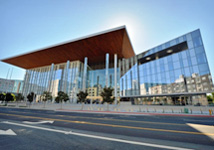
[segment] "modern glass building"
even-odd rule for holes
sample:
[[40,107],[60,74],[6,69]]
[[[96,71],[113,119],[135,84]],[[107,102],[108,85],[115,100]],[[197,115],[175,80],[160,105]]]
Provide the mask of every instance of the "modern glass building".
[[203,105],[207,105],[206,93],[214,92],[214,88],[201,36],[199,29],[179,37],[163,44],[141,53],[135,56],[125,25],[121,27],[60,44],[18,56],[2,60],[4,62],[12,64],[26,69],[26,73],[22,92],[25,96],[32,91],[37,94],[37,100],[44,91],[50,91],[54,99],[59,91],[64,91],[70,96],[70,102],[76,102],[76,94],[80,91],[87,91],[89,99],[95,100],[97,99],[102,100],[100,94],[105,86],[114,88],[114,92],[115,100],[130,100],[135,104],[162,104],[185,105],[194,105],[199,103]]
[[7,93],[7,92],[16,94],[18,93],[22,93],[23,91],[22,92],[23,87],[23,83],[25,83],[21,80],[16,80],[8,79],[4,79],[0,78],[0,92],[2,92]]

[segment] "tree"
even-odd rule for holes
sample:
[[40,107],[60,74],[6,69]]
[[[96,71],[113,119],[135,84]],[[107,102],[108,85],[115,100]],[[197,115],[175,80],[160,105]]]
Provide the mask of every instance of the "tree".
[[45,108],[46,101],[51,100],[52,100],[52,97],[51,92],[46,91],[45,90],[41,96],[41,100],[44,101],[44,106]]
[[83,103],[85,103],[86,99],[86,98],[88,95],[88,93],[86,92],[80,91],[78,94],[77,92],[78,102]]
[[211,95],[208,95],[207,98],[209,104],[211,104],[213,100]]
[[32,101],[33,103],[34,98],[36,95],[35,96],[34,92],[32,92],[28,94],[27,97],[27,98],[31,105]]
[[64,101],[65,102],[69,100],[69,96],[65,93],[63,91],[59,91],[58,94],[58,95],[55,99],[55,100],[57,103],[61,103],[61,110],[62,108],[62,102]]
[[83,110],[83,104],[85,103],[86,99],[86,98],[88,95],[88,93],[86,92],[80,91],[78,94],[77,92],[78,102],[82,103],[82,104],[81,110]]
[[112,93],[114,89],[110,87],[107,88],[106,86],[101,93],[102,99],[103,97],[103,102],[101,103],[105,103],[105,102],[109,104],[112,104],[114,101],[114,97],[112,97]]
[[0,96],[0,100],[5,101],[5,97],[7,95],[5,93],[1,93]]
[[208,95],[207,98],[209,104],[212,104],[214,101],[214,92],[212,93],[210,94],[212,95]]
[[16,97],[17,106],[18,106],[18,102],[22,100],[24,100],[24,96],[20,93],[18,93]]
[[18,93],[16,97],[16,101],[19,101],[24,100],[24,96],[20,93]]
[[10,93],[6,93],[5,98],[6,103],[7,102],[11,101],[15,101],[16,99],[14,94]]

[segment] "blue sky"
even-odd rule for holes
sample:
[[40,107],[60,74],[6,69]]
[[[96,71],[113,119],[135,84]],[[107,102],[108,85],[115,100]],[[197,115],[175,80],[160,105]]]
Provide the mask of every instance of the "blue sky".
[[[123,25],[126,25],[132,44],[136,53],[137,54],[184,34],[199,28],[201,32],[208,60],[212,75],[214,78],[214,43],[214,16],[214,0],[81,0],[79,1],[65,0],[0,0],[0,59],[6,58],[28,52],[45,47],[91,34]],[[24,77],[25,70],[2,62],[0,62],[0,78],[6,78],[8,70],[13,70],[12,79],[23,79]]]

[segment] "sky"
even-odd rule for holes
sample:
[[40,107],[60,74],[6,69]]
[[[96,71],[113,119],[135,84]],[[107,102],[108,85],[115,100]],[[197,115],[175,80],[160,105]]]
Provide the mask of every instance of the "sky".
[[[200,29],[212,76],[214,78],[214,16],[214,0],[0,0],[0,60],[25,53],[60,43],[106,30],[120,26],[126,25],[127,30],[135,52],[137,54],[159,45],[177,37],[197,29]],[[0,78],[4,78],[19,79],[23,80],[24,78],[25,70],[2,62],[0,62]]]

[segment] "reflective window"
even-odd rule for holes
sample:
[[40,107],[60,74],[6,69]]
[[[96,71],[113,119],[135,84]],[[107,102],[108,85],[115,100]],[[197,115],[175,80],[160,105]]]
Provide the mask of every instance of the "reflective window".
[[191,41],[192,39],[192,38],[190,33],[186,35],[187,41]]
[[165,44],[166,49],[167,48],[170,47],[170,43],[168,42],[166,43]]
[[199,73],[199,71],[198,66],[193,66],[193,73]]
[[190,76],[190,72],[189,68],[184,68],[185,74],[186,77]]
[[183,38],[184,41],[188,40],[186,39],[186,35],[184,35]]
[[178,53],[172,55],[172,60],[175,62],[179,60],[179,58]]
[[188,48],[191,49],[193,48],[193,42],[192,41],[188,41],[187,44],[188,44]]
[[178,60],[177,62],[173,62],[174,69],[178,69],[182,66],[180,66],[180,62]]
[[195,48],[196,55],[197,54],[204,53],[204,50],[202,46]]
[[174,71],[175,79],[178,79],[180,76],[182,74],[180,69],[178,69]]
[[174,69],[173,64],[174,63],[169,63],[168,66],[170,71]]
[[173,40],[171,41],[170,42],[170,46],[173,46],[177,43],[175,42],[177,41]]
[[189,66],[188,61],[187,59],[183,59],[183,66],[185,67]]
[[193,38],[193,43],[195,47],[201,46],[202,45],[202,41],[200,37],[197,37]]
[[181,53],[182,57],[182,59],[186,59],[187,57],[186,51],[182,51]]
[[195,57],[196,56],[195,51],[194,49],[190,49],[189,52],[191,57]]
[[202,54],[197,54],[197,60],[198,64],[206,63],[207,61],[206,62],[206,57],[204,53],[200,53]]
[[199,70],[201,75],[208,74],[209,72],[209,68],[207,64],[203,64],[199,65]]
[[180,43],[184,41],[183,36],[181,37],[179,37],[179,41]]
[[191,33],[193,39],[194,38],[200,36],[200,32],[201,31],[197,30]]
[[192,65],[196,65],[197,64],[197,60],[196,57],[191,57],[191,59]]

